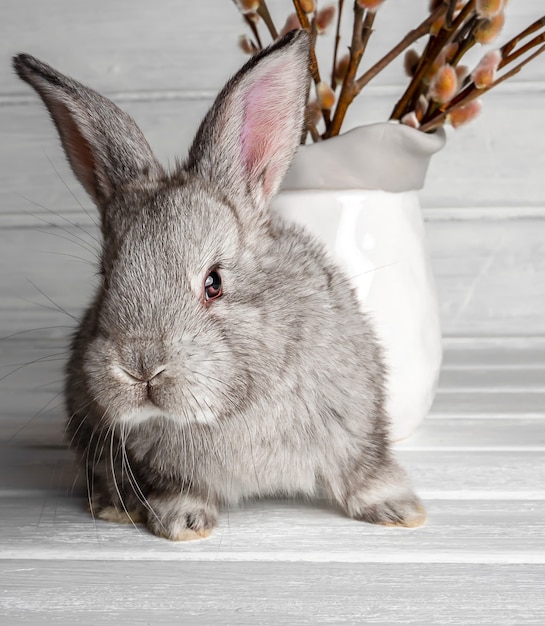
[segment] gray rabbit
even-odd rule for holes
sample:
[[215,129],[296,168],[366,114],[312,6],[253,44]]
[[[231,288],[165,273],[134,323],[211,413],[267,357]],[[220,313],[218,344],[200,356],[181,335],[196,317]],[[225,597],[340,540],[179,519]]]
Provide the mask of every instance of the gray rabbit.
[[25,53],[14,58],[15,72],[36,89],[52,116],[73,171],[99,208],[103,240],[98,291],[73,338],[66,376],[67,435],[86,471],[91,511],[103,520],[144,522],[153,533],[176,541],[207,537],[217,523],[218,506],[248,498],[279,495],[326,496],[351,518],[384,525],[419,526],[425,519],[424,509],[390,450],[384,392],[385,367],[370,321],[362,315],[347,279],[324,252],[323,246],[300,227],[285,223],[269,213],[269,202],[279,187],[301,137],[308,86],[308,35],[294,31],[249,61],[224,87],[199,129],[186,161],[169,174],[161,167],[134,121],[107,99]]

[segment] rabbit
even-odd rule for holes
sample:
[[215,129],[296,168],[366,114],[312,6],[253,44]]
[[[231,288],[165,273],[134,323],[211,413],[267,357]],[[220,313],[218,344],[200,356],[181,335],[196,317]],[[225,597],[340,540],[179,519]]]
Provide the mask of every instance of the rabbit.
[[377,524],[413,527],[423,524],[426,512],[390,449],[385,401],[385,364],[370,318],[362,314],[347,278],[326,253],[323,245],[298,225],[290,224],[271,214],[269,207],[301,139],[309,84],[309,36],[303,31],[294,31],[250,59],[225,85],[201,124],[185,161],[168,173],[161,167],[134,121],[109,100],[25,53],[14,57],[15,72],[38,92],[50,113],[74,173],[97,206],[103,239],[98,290],[73,337],[65,376],[66,437],[86,472],[91,513],[108,521],[144,523],[154,535],[181,541],[208,537],[217,524],[219,507],[262,497],[323,497],[350,518]]

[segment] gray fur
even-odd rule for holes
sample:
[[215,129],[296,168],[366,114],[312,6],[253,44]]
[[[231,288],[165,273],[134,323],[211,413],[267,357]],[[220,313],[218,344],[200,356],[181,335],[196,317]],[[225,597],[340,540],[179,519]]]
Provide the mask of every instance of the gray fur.
[[[216,523],[218,506],[245,498],[281,495],[326,496],[351,517],[376,523],[417,526],[425,520],[422,506],[390,452],[384,401],[385,371],[381,351],[369,320],[361,314],[349,283],[318,242],[298,226],[286,224],[270,215],[267,207],[289,164],[300,137],[307,91],[308,38],[303,33],[291,34],[247,64],[226,86],[201,126],[187,161],[170,176],[165,175],[133,121],[102,97],[24,54],[13,60],[19,75],[37,89],[52,114],[75,172],[100,207],[104,235],[101,284],[74,337],[66,378],[67,432],[74,450],[87,470],[92,510],[104,519],[143,519],[154,533],[174,540],[206,537]],[[243,144],[240,137],[249,116],[273,97],[282,101],[282,119],[270,128],[271,146]],[[224,296],[205,305],[201,294],[208,270],[218,267],[224,284]],[[277,94],[268,72],[283,72],[285,87]]]

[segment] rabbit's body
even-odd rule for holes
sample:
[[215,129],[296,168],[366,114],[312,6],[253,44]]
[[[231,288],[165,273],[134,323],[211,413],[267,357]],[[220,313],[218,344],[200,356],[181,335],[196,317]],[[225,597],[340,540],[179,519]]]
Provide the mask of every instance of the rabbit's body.
[[[363,316],[347,280],[317,242],[301,228],[268,215],[268,206],[297,145],[304,107],[307,42],[303,35],[291,35],[249,64],[228,84],[202,125],[185,164],[169,177],[156,162],[139,131],[108,101],[29,57],[18,57],[17,71],[40,91],[57,125],[72,166],[101,209],[104,239],[99,290],[74,339],[67,374],[68,436],[87,469],[92,509],[105,519],[140,518],[156,533],[176,540],[206,536],[216,523],[217,505],[265,495],[326,495],[354,518],[385,524],[418,525],[424,520],[422,507],[390,453],[384,404],[384,369],[380,350],[369,320]],[[90,108],[107,109],[105,127],[89,131],[84,112]],[[282,117],[277,110],[279,69],[285,72],[290,88]],[[115,124],[122,124],[131,136],[116,137]],[[50,84],[59,82],[64,90],[54,99]]]

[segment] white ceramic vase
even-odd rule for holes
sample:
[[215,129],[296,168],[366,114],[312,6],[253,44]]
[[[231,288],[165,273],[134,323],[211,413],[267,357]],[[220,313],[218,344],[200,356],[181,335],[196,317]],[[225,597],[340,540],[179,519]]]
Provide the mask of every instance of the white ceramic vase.
[[429,411],[435,394],[442,358],[442,345],[437,298],[426,243],[423,220],[417,192],[423,185],[429,160],[445,143],[443,131],[428,135],[399,124],[383,123],[358,128],[338,137],[300,148],[272,207],[286,219],[301,223],[321,239],[349,276],[360,300],[362,310],[371,316],[384,349],[388,372],[388,409],[391,419],[393,440],[400,440],[411,434]]

